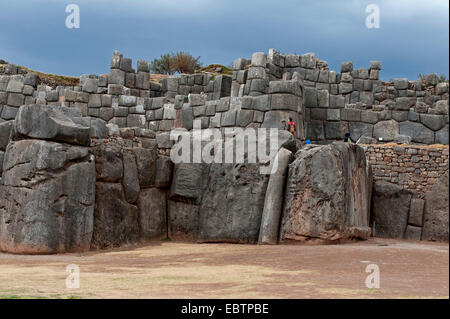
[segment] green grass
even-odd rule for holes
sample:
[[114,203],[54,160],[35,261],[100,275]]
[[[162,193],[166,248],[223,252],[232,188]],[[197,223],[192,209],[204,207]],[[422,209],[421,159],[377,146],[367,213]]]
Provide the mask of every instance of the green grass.
[[14,295],[3,295],[5,296],[0,295],[0,299],[24,299],[20,296]]
[[77,86],[80,84],[79,79],[78,77],[65,76],[61,75],[57,75],[45,73],[40,72],[29,69],[23,66],[16,66],[20,69],[22,69],[29,73],[31,73],[36,74],[39,78],[39,80],[40,84],[44,84],[50,86],[54,88],[57,86]]
[[[212,73],[217,75],[222,74],[231,76],[233,72],[234,71],[230,68],[226,66],[219,64],[211,64],[209,65],[204,67],[198,70],[200,72],[207,72]],[[222,68],[222,71],[218,73],[215,72],[216,68],[218,68],[218,67]]]

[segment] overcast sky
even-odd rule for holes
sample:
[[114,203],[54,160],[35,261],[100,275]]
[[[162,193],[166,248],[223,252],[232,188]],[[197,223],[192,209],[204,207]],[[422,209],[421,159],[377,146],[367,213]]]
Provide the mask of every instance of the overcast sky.
[[[150,60],[166,52],[183,50],[200,57],[203,64],[218,63],[229,66],[236,57],[250,57],[253,52],[274,48],[283,53],[298,53],[314,52],[320,59],[328,61],[331,69],[339,71],[341,61],[353,61],[356,68],[368,67],[370,60],[382,60],[381,78],[385,80],[396,77],[406,77],[412,80],[417,78],[418,73],[428,73],[449,74],[449,0],[373,0],[367,1],[345,0],[319,0],[311,1],[289,0],[71,0],[17,0],[11,1],[1,0],[0,5],[0,57],[10,62],[44,72],[76,76],[87,73],[99,74],[108,72],[110,58],[115,48],[132,59],[135,67],[137,59]],[[81,16],[79,29],[68,29],[65,25],[66,16],[65,7],[72,3],[79,5]],[[367,28],[365,22],[368,14],[365,10],[368,4],[377,4],[380,9],[380,28]]]

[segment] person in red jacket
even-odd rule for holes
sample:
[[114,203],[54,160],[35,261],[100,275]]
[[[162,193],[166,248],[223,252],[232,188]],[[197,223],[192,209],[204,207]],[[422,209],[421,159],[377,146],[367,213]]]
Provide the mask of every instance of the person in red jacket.
[[289,120],[286,125],[287,130],[294,135],[295,135],[296,130],[296,126],[291,117],[289,117]]

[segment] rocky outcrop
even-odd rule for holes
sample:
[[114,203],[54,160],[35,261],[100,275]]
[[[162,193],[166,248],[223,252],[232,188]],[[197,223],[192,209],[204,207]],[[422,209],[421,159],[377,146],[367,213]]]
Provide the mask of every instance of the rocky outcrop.
[[293,241],[318,241],[331,242],[355,238],[368,238],[371,233],[368,223],[370,214],[367,203],[370,199],[370,177],[367,173],[366,161],[363,149],[356,145],[336,142],[330,145],[322,146],[315,145],[307,146],[297,152],[295,160],[289,165],[280,238],[282,242]]
[[[19,110],[18,116],[14,123],[15,135],[8,145],[4,156],[2,180],[0,187],[0,250],[13,253],[43,254],[82,251],[88,249],[92,238],[95,191],[95,169],[94,158],[87,147],[72,145],[63,142],[72,142],[76,144],[89,145],[89,139],[85,139],[83,132],[89,132],[89,128],[75,125],[63,108],[52,111],[50,116],[46,116],[45,108],[38,106],[31,106],[36,109],[30,111],[30,107],[23,106]],[[45,126],[55,119],[54,130]],[[36,139],[43,138],[60,142]]]
[[410,204],[412,196],[411,192],[395,184],[384,181],[376,181],[374,184],[374,190],[372,200],[372,215],[371,222],[373,229],[374,236],[378,237],[393,238],[403,238],[407,227],[410,208]]
[[430,191],[426,195],[424,218],[422,236],[422,240],[443,241],[449,242],[449,173],[448,171],[440,177],[435,183]]

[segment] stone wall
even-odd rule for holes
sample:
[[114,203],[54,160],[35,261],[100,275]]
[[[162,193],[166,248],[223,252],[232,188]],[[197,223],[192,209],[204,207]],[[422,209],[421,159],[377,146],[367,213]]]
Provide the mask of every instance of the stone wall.
[[95,159],[92,155],[89,147],[91,139],[89,127],[81,126],[81,115],[70,109],[59,110],[54,107],[29,105],[21,107],[13,126],[9,128],[11,138],[4,153],[3,170],[0,181],[0,250],[15,253],[58,253],[84,251],[89,248],[93,232],[93,226],[95,194]]
[[378,145],[361,145],[364,149],[368,160],[372,168],[375,181],[386,181],[400,186],[405,189],[409,190],[416,194],[423,196],[426,192],[430,190],[435,181],[448,170],[449,164],[449,147],[436,145],[429,146],[409,145],[381,144]]
[[[372,205],[371,226],[375,237],[402,238],[416,240],[433,240],[448,241],[448,175],[449,147],[442,145],[418,145],[394,144],[383,144],[361,145],[365,151],[366,157],[372,169],[374,182],[374,190],[372,198]],[[444,184],[447,179],[447,190],[440,185]]]
[[242,58],[235,60],[231,96],[256,96],[269,93],[272,81],[289,80],[294,76],[298,79],[303,90],[303,104],[305,108],[305,137],[317,143],[324,143],[344,138],[344,133],[350,133],[350,137],[356,142],[363,135],[366,141],[377,142],[403,141],[425,144],[448,144],[448,83],[439,83],[437,75],[431,74],[413,82],[403,78],[396,79],[392,82],[383,82],[379,80],[381,63],[376,61],[371,62],[369,68],[354,69],[352,62],[342,62],[340,74],[329,70],[327,63],[316,58],[313,53],[301,55],[283,55],[271,49],[267,57],[263,52],[254,53],[251,61]]
[[143,240],[167,238],[166,206],[166,194],[171,181],[173,165],[169,157],[165,155],[165,146],[158,143],[158,139],[153,131],[137,128],[123,128],[118,130],[110,125],[108,137],[104,139],[94,139],[91,146],[96,159],[95,208],[94,212],[93,235],[91,246],[95,248],[101,248],[121,246]]
[[382,180],[378,180],[374,182],[374,190],[372,198],[372,211],[370,224],[373,230],[373,236],[377,237],[394,238],[402,238],[416,240],[448,241],[449,223],[449,172],[447,170],[440,176],[426,193],[415,193],[399,185]]
[[336,75],[336,82],[328,85],[320,82],[305,82],[305,99],[307,131],[307,137],[314,141],[323,141],[343,138],[345,133],[349,132],[351,137],[355,142],[362,136],[384,142],[409,140],[416,143],[429,144],[439,143],[448,145],[448,83],[437,83],[437,77],[428,77],[423,81],[410,82],[406,79],[395,79],[393,83],[378,81],[378,75],[381,67],[379,63],[372,63],[368,69],[353,70],[353,64],[343,62],[340,74]]
[[[369,68],[354,70],[351,62],[343,63],[339,74],[328,69],[327,63],[316,58],[314,54],[284,55],[270,49],[268,55],[257,51],[250,60],[239,58],[233,64],[233,76],[200,74],[167,77],[158,84],[149,81],[149,63],[138,60],[136,72],[132,67],[132,61],[116,51],[112,57],[109,75],[81,75],[79,86],[53,88],[39,84],[38,77],[8,64],[0,78],[0,196],[8,199],[0,203],[4,242],[19,236],[8,214],[17,209],[22,213],[29,214],[21,194],[13,188],[48,175],[50,188],[60,172],[64,181],[58,181],[56,205],[35,199],[68,217],[72,211],[88,211],[83,219],[85,235],[65,244],[64,235],[45,238],[37,249],[28,246],[14,247],[9,243],[2,249],[35,252],[60,252],[84,249],[88,243],[95,247],[119,246],[141,240],[167,236],[177,239],[247,243],[277,243],[282,206],[272,196],[283,183],[285,172],[278,172],[278,181],[256,173],[256,165],[173,165],[169,158],[171,148],[170,131],[174,128],[193,129],[197,123],[203,128],[278,128],[280,135],[293,140],[294,148],[285,147],[285,161],[302,158],[307,152],[295,152],[306,138],[318,144],[327,144],[343,138],[346,132],[364,148],[372,170],[364,171],[358,145],[342,149],[331,166],[315,167],[314,174],[327,174],[331,169],[348,172],[343,180],[364,174],[375,179],[372,201],[371,226],[376,236],[434,240],[448,240],[448,200],[436,201],[448,185],[441,181],[448,172],[448,146],[423,144],[448,144],[448,83],[440,83],[434,74],[414,83],[401,78],[387,84],[379,80],[380,62],[371,62]],[[30,157],[41,149],[62,149],[71,156],[57,165],[50,161],[48,171],[25,172],[22,180],[10,172],[23,163],[13,161],[14,145],[34,144],[24,150]],[[364,215],[347,212],[341,217],[353,220],[344,224],[337,222],[319,234],[297,227],[292,228],[290,238],[318,238],[368,237]],[[68,167],[92,167],[89,153],[95,156],[95,171],[91,179],[95,188],[95,204],[90,195],[89,200],[78,199],[77,190],[66,186],[73,176]],[[324,200],[318,195],[316,199],[291,195],[299,209],[288,211],[290,224],[300,218],[303,204],[313,207]],[[349,193],[346,186],[340,190],[347,197],[367,195],[371,186],[362,182]],[[302,175],[303,168],[310,160],[297,160],[296,180],[315,178]],[[283,124],[291,116],[296,124],[295,138],[284,130]],[[346,159],[357,158],[358,169],[345,170]],[[293,182],[292,187],[311,195],[311,188],[304,189],[301,182]],[[63,206],[68,197],[82,202],[77,205]],[[328,150],[325,146],[313,146],[311,154]],[[58,216],[49,216],[50,229],[54,229]],[[344,146],[332,145],[332,153]],[[399,144],[382,144],[391,141]],[[359,221],[353,224],[356,214]],[[23,141],[37,139],[32,143]]]
[[191,119],[198,118],[201,122],[201,127],[282,127],[282,121],[292,117],[297,125],[297,137],[321,144],[342,139],[347,132],[355,142],[361,138],[366,143],[383,143],[393,141],[426,144],[448,144],[448,83],[441,83],[435,74],[427,75],[422,79],[411,82],[406,79],[396,79],[392,82],[383,82],[379,80],[382,63],[373,61],[368,68],[354,69],[352,62],[342,62],[340,73],[329,70],[327,62],[318,59],[313,52],[301,55],[279,53],[271,48],[268,54],[257,52],[249,59],[239,58],[234,61],[232,78],[222,74],[214,77],[208,73],[165,77],[160,83],[150,82],[149,63],[142,60],[137,61],[137,72],[132,66],[132,60],[115,51],[111,60],[109,73],[104,75],[81,75],[79,86],[53,88],[39,84],[37,76],[9,64],[1,70],[5,73],[0,76],[0,119],[13,120],[20,105],[33,103],[65,106],[78,108],[84,115],[123,127],[139,127],[159,131],[167,131],[177,127],[192,128]]

